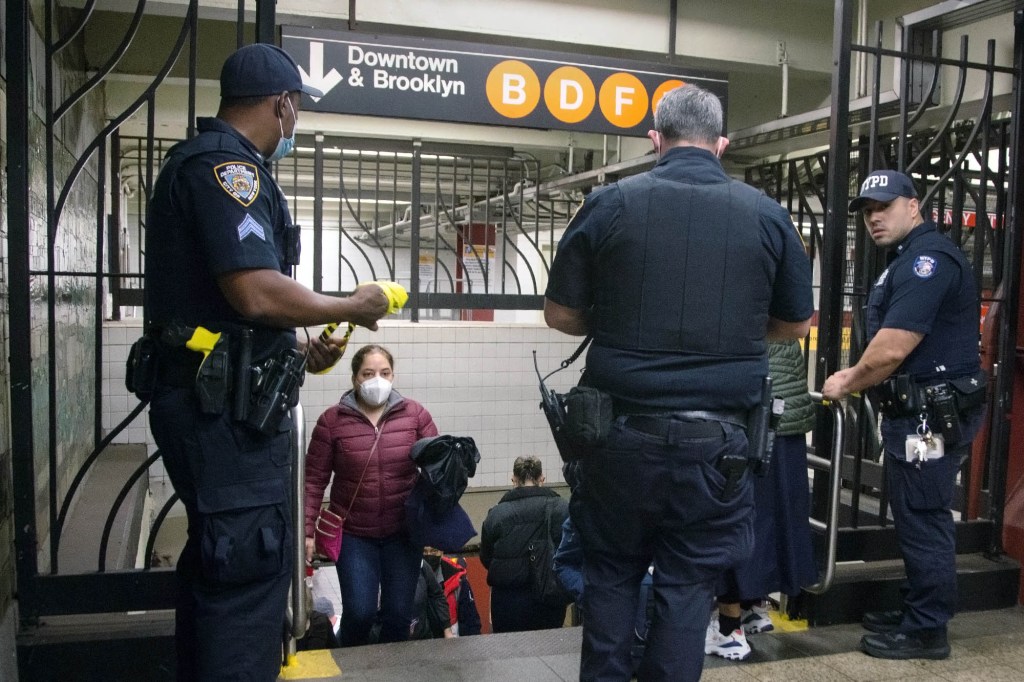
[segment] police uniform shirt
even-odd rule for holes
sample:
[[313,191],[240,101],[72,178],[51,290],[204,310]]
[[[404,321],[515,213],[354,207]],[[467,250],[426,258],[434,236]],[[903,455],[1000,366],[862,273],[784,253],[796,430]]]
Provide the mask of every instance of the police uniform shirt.
[[903,362],[897,372],[910,374],[915,380],[922,381],[939,377],[955,378],[976,373],[979,368],[978,340],[979,334],[978,296],[971,268],[960,250],[946,237],[938,232],[934,223],[927,221],[913,229],[894,250],[895,257],[877,280],[868,300],[868,334],[871,339],[879,328],[893,328],[924,334],[922,340]]
[[[148,212],[147,233],[146,304],[151,320],[159,325],[177,320],[190,325],[202,324],[216,331],[225,323],[245,322],[224,297],[216,281],[220,275],[243,269],[272,269],[290,276],[291,268],[284,260],[291,220],[284,197],[260,154],[246,138],[219,118],[201,118],[197,119],[198,137],[173,147],[157,181]],[[254,360],[295,344],[294,331],[249,324],[255,328]]]
[[[644,350],[630,340],[611,338],[604,330],[610,319],[590,319],[595,339],[587,356],[587,381],[613,395],[618,412],[661,412],[692,409],[747,409],[757,401],[762,377],[767,374],[766,346],[762,329],[765,314],[791,323],[808,319],[813,313],[810,265],[799,236],[783,207],[753,189],[730,179],[713,153],[696,147],[679,147],[668,150],[649,174],[658,179],[684,184],[663,191],[672,193],[674,201],[689,191],[685,186],[718,185],[755,206],[754,225],[733,228],[728,222],[734,214],[706,214],[701,206],[687,206],[689,225],[662,210],[659,228],[651,228],[646,246],[630,243],[630,255],[622,254],[618,232],[625,229],[624,195],[617,184],[592,191],[571,221],[558,247],[545,295],[549,300],[572,309],[590,311],[595,304],[622,294],[621,270],[641,270],[671,282],[663,289],[645,284],[624,294],[628,299],[617,306],[643,307],[643,320],[659,315],[661,328],[676,325],[677,336],[686,324],[673,316],[688,315],[706,318],[718,314],[735,334],[745,336],[744,353],[730,356],[715,349],[727,345],[684,337],[657,350]],[[753,291],[761,321],[727,309],[730,291],[716,299],[719,288],[729,289],[730,280],[769,283],[765,271],[774,271],[769,290]],[[735,250],[723,252],[718,245],[727,239],[746,240],[753,273],[727,267],[711,274],[715,281],[693,281],[695,274],[708,271],[707,256],[728,261]],[[711,353],[694,349],[702,343]],[[723,220],[730,229],[720,230]]]

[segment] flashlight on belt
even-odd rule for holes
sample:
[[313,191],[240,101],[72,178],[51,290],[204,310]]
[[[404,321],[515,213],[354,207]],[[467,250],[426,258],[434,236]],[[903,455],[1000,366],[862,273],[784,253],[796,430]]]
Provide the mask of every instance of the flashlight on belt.
[[[392,314],[401,310],[408,301],[408,294],[404,287],[393,281],[380,280],[362,283],[358,286],[369,284],[375,284],[381,288],[388,300],[388,306],[386,314]],[[339,327],[339,323],[329,323],[324,329],[319,337],[320,341],[326,343],[331,336]],[[356,325],[350,322],[339,346],[343,355],[348,343]],[[332,370],[336,363],[335,363],[316,374],[324,374]]]

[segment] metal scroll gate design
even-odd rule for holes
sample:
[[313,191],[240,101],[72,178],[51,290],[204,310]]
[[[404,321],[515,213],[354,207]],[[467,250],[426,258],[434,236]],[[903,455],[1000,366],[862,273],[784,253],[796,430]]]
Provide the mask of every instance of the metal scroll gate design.
[[[833,145],[827,150],[749,167],[745,178],[787,207],[801,231],[814,267],[820,314],[804,347],[810,385],[819,388],[829,373],[855,363],[865,348],[864,308],[870,287],[884,268],[884,253],[873,245],[858,216],[847,216],[846,200],[859,192],[860,180],[875,168],[891,168],[910,174],[922,195],[922,212],[965,252],[972,265],[981,297],[979,319],[982,360],[995,387],[990,392],[988,422],[975,440],[971,462],[962,475],[955,509],[960,525],[979,519],[1000,521],[1005,480],[1008,425],[1000,386],[1015,350],[1010,327],[1017,309],[1015,280],[1019,269],[1017,225],[1008,220],[1017,201],[1016,214],[1020,215],[1018,180],[1020,133],[1018,101],[1009,115],[993,84],[1000,78],[1013,80],[1013,93],[1019,90],[1021,38],[1017,31],[1014,66],[996,65],[994,41],[987,41],[987,61],[979,63],[968,61],[968,37],[960,37],[959,58],[941,57],[941,39],[937,31],[905,35],[904,44],[921,47],[906,53],[883,49],[882,27],[878,27],[875,46],[849,45],[847,51],[865,54],[875,76],[865,112],[834,96],[833,109],[847,112],[846,116],[833,115],[850,134],[846,145]],[[866,397],[847,401],[842,481],[843,529],[891,525],[886,508],[875,405]],[[812,510],[816,516],[824,510],[826,472],[814,471]],[[827,457],[829,430],[820,424],[812,436],[811,450]],[[881,84],[883,74],[899,73],[899,92],[886,92]],[[1001,531],[997,526],[987,537],[985,550],[999,550]],[[825,315],[830,304],[840,310],[840,315]],[[832,197],[835,186],[846,190],[843,197]],[[844,256],[828,263],[829,250]],[[967,92],[975,92],[978,98],[967,102]]]
[[[27,395],[11,401],[12,441],[16,454],[14,472],[19,610],[24,625],[52,615],[105,613],[171,608],[173,571],[147,570],[157,529],[174,500],[153,511],[155,523],[141,522],[139,560],[110,551],[119,523],[125,523],[125,500],[141,489],[159,453],[138,457],[139,462],[103,501],[110,509],[95,510],[98,541],[74,555],[76,568],[62,570],[61,562],[69,563],[68,544],[78,540],[68,525],[90,474],[97,474],[115,439],[145,410],[139,403],[121,424],[104,425],[101,410],[106,382],[122,381],[110,368],[124,360],[105,357],[103,332],[106,310],[119,310],[116,294],[127,287],[119,244],[122,208],[120,129],[131,117],[145,117],[147,134],[140,153],[152,160],[160,143],[154,136],[156,92],[175,67],[187,76],[188,121],[194,120],[198,13],[198,0],[181,5],[181,16],[159,20],[174,28],[154,72],[120,111],[105,113],[110,118],[98,119],[105,104],[92,96],[124,60],[147,19],[144,0],[123,16],[123,34],[110,41],[100,66],[85,68],[84,37],[95,19],[96,0],[89,0],[77,11],[62,11],[54,0],[43,2],[43,62],[45,106],[40,124],[18,139],[26,148],[11,151],[26,162],[13,170],[45,200],[44,209],[14,206],[15,214],[27,217],[10,236],[12,251],[29,252],[24,246],[35,242],[28,270],[11,278],[11,320],[31,320],[30,324],[11,325],[11,366],[28,368]],[[34,38],[24,3],[8,3],[9,38],[27,46]],[[9,101],[31,113],[26,78],[9,81]],[[16,63],[8,50],[8,67],[22,74],[32,66],[27,48]],[[152,172],[134,180],[141,193],[152,187]],[[29,213],[45,216],[45,231],[27,219]],[[30,158],[27,149],[42,140],[43,154]],[[108,293],[116,295],[113,307],[105,300]],[[80,553],[93,553],[82,566]]]
[[297,152],[278,165],[276,176],[289,201],[294,221],[302,226],[303,256],[298,276],[319,291],[331,294],[349,293],[359,282],[377,279],[396,280],[410,292],[410,300],[401,314],[408,319],[492,320],[501,315],[515,316],[516,311],[540,310],[556,232],[564,227],[580,199],[556,189],[546,190],[540,161],[504,148],[430,144],[417,141],[353,140],[318,134],[300,142]]
[[[76,562],[68,561],[68,544],[85,545],[69,528],[88,482],[95,479],[125,429],[146,427],[142,402],[119,424],[104,424],[101,406],[106,392],[121,379],[122,358],[105,357],[104,320],[141,317],[146,201],[165,153],[176,140],[157,137],[157,92],[170,73],[186,76],[187,98],[177,100],[194,135],[199,2],[191,0],[176,19],[160,15],[161,29],[174,25],[174,35],[153,76],[139,85],[137,97],[86,134],[75,126],[103,106],[87,98],[124,60],[148,17],[143,0],[125,18],[124,32],[98,68],[85,69],[82,43],[97,2],[87,0],[81,10],[57,15],[55,0],[46,0],[46,109],[39,137],[45,140],[45,153],[21,179],[26,189],[45,172],[45,257],[11,279],[11,319],[36,321],[12,327],[12,367],[26,367],[27,400],[12,400],[12,441],[21,455],[15,463],[15,512],[19,549],[17,568],[21,619],[28,625],[52,615],[109,613],[172,608],[173,571],[151,566],[155,539],[177,497],[159,501],[131,531],[139,536],[132,557],[119,556],[114,546],[124,521],[133,498],[147,493],[149,477],[159,475],[159,452],[145,452],[102,502],[97,542],[77,551]],[[365,280],[397,280],[411,292],[403,317],[486,321],[540,311],[556,237],[580,202],[580,194],[544,184],[552,169],[531,156],[496,147],[456,147],[419,142],[341,139],[320,134],[302,137],[296,152],[274,169],[297,222],[303,227],[304,253],[298,276],[321,292],[344,294]],[[11,233],[27,260],[32,240],[26,200],[24,230]],[[9,101],[29,107],[29,81],[9,85]],[[242,44],[245,0],[239,0],[237,44]],[[25,27],[24,44],[32,40],[27,15],[9,11]],[[44,303],[34,307],[30,291],[34,283]],[[68,320],[80,336],[67,344]],[[61,405],[81,412],[75,419],[61,411]],[[27,160],[31,143],[27,134],[21,151]]]

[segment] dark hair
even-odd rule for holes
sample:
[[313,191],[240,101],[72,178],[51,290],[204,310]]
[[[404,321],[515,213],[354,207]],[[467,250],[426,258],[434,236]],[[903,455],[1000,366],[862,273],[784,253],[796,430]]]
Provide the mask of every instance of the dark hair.
[[354,375],[358,374],[361,368],[365,358],[368,354],[378,353],[386,357],[390,368],[394,370],[395,363],[392,355],[387,349],[380,345],[376,344],[369,344],[362,347],[353,355],[351,363],[352,373]]
[[536,456],[523,457],[521,456],[516,458],[513,464],[513,475],[521,484],[530,481],[539,484],[542,476],[542,463]]

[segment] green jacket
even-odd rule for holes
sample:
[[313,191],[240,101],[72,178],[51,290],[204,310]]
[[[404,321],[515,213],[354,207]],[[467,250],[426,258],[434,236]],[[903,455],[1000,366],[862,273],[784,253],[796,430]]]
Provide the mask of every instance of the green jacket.
[[796,340],[785,342],[772,342],[768,344],[769,372],[773,381],[773,395],[785,399],[785,408],[777,435],[789,435],[807,433],[813,427],[815,419],[815,406],[808,395],[807,379],[802,350]]

